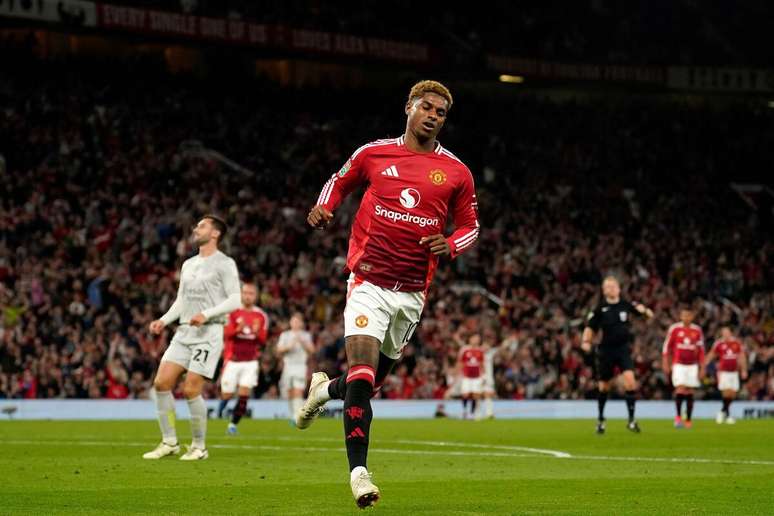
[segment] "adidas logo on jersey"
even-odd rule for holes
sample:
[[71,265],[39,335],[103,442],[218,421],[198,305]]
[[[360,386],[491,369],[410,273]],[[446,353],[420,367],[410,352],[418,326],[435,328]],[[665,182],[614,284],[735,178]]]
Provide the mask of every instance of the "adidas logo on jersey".
[[397,169],[394,165],[381,172],[381,176],[382,175],[393,177],[399,177]]

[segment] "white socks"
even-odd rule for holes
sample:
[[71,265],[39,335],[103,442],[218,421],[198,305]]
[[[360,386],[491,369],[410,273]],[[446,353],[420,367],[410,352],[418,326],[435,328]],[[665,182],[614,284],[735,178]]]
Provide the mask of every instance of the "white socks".
[[207,411],[205,403],[201,395],[187,400],[190,412],[190,420],[192,435],[193,437],[192,446],[203,450],[206,449],[205,444],[205,439],[207,423]]
[[484,402],[485,404],[485,416],[488,417],[492,417],[494,414],[493,403],[493,399],[489,397],[487,397]]
[[332,400],[328,391],[328,387],[333,380],[329,380],[323,384],[321,388],[317,390],[315,397],[315,401],[323,403]]
[[175,404],[173,394],[169,391],[155,391],[155,397],[157,412],[157,416],[164,444],[174,445],[178,443],[175,426]]

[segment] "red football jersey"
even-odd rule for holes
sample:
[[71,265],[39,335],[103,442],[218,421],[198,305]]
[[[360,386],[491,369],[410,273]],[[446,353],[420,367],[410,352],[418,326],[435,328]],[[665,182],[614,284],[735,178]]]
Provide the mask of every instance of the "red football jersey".
[[681,323],[676,323],[671,325],[667,333],[663,346],[663,355],[672,356],[673,363],[687,365],[694,365],[704,361],[704,342],[703,333],[700,327],[694,324],[687,326]]
[[744,352],[742,344],[737,340],[720,340],[715,342],[713,349],[713,351],[718,358],[719,365],[718,367],[719,371],[728,372],[736,372],[738,369],[738,360],[740,355]]
[[[224,328],[225,347],[224,352],[224,361],[232,360],[237,361],[250,361],[258,359],[260,350],[266,342],[269,319],[267,313],[256,306],[249,309],[240,308],[229,314],[228,321]],[[238,330],[241,324],[242,328]]]
[[359,186],[368,185],[352,225],[347,262],[347,268],[361,279],[391,290],[414,292],[428,290],[439,258],[418,242],[422,237],[443,232],[450,212],[456,229],[447,239],[451,249],[451,257],[455,257],[473,245],[479,234],[476,198],[472,174],[464,164],[437,142],[434,152],[416,153],[406,147],[404,137],[394,139],[380,140],[359,147],[340,171],[332,176],[324,186],[317,202],[332,212],[338,207],[346,196]]
[[482,377],[484,357],[484,352],[482,348],[476,347],[464,346],[459,353],[458,359],[461,366],[463,376],[467,378],[477,378]]

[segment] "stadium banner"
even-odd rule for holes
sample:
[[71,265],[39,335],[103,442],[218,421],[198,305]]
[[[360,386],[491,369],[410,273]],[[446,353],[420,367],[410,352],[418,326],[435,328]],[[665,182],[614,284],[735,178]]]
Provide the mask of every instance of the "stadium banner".
[[[155,403],[151,400],[48,400],[0,400],[0,417],[9,420],[151,420],[156,418]],[[595,419],[597,414],[597,402],[593,400],[529,400],[523,401],[495,400],[494,405],[495,418],[503,419]],[[427,419],[439,417],[461,418],[461,404],[459,400],[374,400],[372,404],[375,417],[389,419]],[[251,400],[248,405],[248,417],[259,419],[285,419],[289,417],[288,404],[286,400]],[[738,419],[774,418],[774,401],[737,401],[732,405],[731,414]],[[639,401],[636,406],[638,419],[672,419],[674,415],[674,401]],[[694,408],[694,419],[713,419],[721,407],[721,401],[697,401]],[[624,401],[612,400],[607,405],[607,418],[626,418],[626,409]],[[341,417],[343,401],[332,401],[327,404],[327,417]],[[188,409],[185,400],[176,400],[176,414],[181,419],[188,419]],[[215,417],[219,400],[206,400],[210,417]]]
[[427,45],[319,31],[300,29],[279,25],[267,25],[232,19],[206,17],[101,3],[96,4],[97,15],[97,27],[109,30],[124,30],[150,35],[156,35],[187,39],[203,40],[249,46],[270,47],[301,52],[348,57],[366,57],[403,62],[426,63],[430,60],[430,50]]
[[703,90],[733,92],[759,92],[764,93],[774,91],[774,70],[765,69],[708,67],[668,67],[668,86],[673,89]]
[[561,63],[528,58],[492,55],[490,54],[485,57],[489,69],[498,73],[514,74],[547,79],[562,79],[644,83],[658,85],[666,85],[667,72],[665,68],[656,66],[626,66],[610,65]]
[[38,0],[34,1],[0,0],[0,16],[25,19],[66,25],[70,27],[94,27],[96,23],[96,3],[79,0]]

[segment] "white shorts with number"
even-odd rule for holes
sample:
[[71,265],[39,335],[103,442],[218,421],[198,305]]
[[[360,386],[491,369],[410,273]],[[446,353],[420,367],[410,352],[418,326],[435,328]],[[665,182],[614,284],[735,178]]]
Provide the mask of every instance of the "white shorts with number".
[[738,391],[740,388],[740,379],[739,372],[719,371],[717,375],[718,379],[718,389],[722,391],[729,390]]
[[298,370],[283,370],[279,383],[280,393],[283,398],[287,398],[290,390],[295,389],[305,390],[307,381],[306,376],[307,374],[306,370],[296,369]]
[[464,396],[471,394],[481,394],[483,391],[484,381],[484,377],[473,378],[463,377],[461,381],[461,394]]
[[186,343],[180,342],[177,338],[173,338],[169,346],[162,357],[161,361],[168,361],[180,365],[189,371],[210,379],[213,379],[217,365],[223,350],[223,331],[221,325],[212,325],[219,331],[208,331],[210,339],[206,341],[193,343]]
[[223,370],[221,377],[221,392],[226,393],[235,393],[238,387],[242,387],[251,389],[258,385],[258,360],[250,361],[228,361]]
[[386,289],[365,281],[361,282],[351,274],[348,283],[347,301],[344,312],[345,337],[356,335],[367,335],[376,338],[381,344],[381,353],[392,359],[399,359],[405,346],[409,341],[419,323],[425,300],[424,292],[402,292]]
[[672,372],[672,382],[674,387],[681,386],[696,388],[695,387],[700,387],[698,374],[699,372],[699,368],[698,364],[689,365],[679,364],[674,364]]

